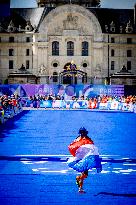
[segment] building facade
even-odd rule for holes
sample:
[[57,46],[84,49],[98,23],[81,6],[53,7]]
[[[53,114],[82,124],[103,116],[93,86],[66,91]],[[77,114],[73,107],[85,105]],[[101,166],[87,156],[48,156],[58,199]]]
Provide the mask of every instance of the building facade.
[[14,8],[10,9],[10,16],[0,18],[0,79],[1,83],[18,84],[22,83],[43,84],[49,83],[64,84],[79,84],[83,83],[102,84],[123,84],[136,85],[136,6],[132,9],[107,9],[99,7],[101,1],[93,0],[88,0],[84,1],[78,0],[69,1],[43,0],[37,0],[38,6],[37,8],[14,9]]

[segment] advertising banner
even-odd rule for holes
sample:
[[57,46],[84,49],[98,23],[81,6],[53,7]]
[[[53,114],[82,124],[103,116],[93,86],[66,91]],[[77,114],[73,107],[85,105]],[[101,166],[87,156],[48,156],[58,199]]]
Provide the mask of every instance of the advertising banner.
[[54,96],[59,95],[64,97],[66,101],[67,100],[71,100],[74,95],[77,99],[78,98],[82,95],[84,95],[85,98],[95,97],[101,95],[120,96],[124,95],[124,85],[82,85],[84,84],[78,85],[67,85],[41,84],[35,84],[37,85],[31,84],[24,84],[18,85],[12,84],[14,85],[0,85],[0,93],[1,95],[5,94],[9,95],[16,94],[20,96],[20,97],[41,96],[45,96],[52,95]]

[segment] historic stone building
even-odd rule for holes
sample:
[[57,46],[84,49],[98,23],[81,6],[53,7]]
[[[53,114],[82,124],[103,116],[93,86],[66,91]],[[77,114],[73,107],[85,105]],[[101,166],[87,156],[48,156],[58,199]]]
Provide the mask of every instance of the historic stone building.
[[100,8],[100,0],[37,0],[38,8],[14,8],[10,9],[10,16],[0,18],[0,80],[2,83],[7,82],[12,84],[25,83],[39,83],[43,84],[48,83],[79,84],[84,83],[102,84],[106,83],[115,84],[125,84],[136,85],[136,4],[133,9],[112,9]]

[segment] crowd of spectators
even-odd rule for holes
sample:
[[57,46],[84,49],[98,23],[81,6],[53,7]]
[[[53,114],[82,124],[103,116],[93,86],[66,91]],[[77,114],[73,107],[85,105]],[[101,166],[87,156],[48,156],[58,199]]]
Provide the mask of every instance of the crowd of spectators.
[[22,109],[21,98],[17,95],[10,95],[12,96],[5,95],[1,95],[0,98],[0,122],[7,118],[9,118],[19,113]]
[[[71,99],[72,100],[89,100],[87,101],[91,100],[99,102],[105,102],[115,100],[122,102],[128,102],[126,103],[132,102],[136,102],[136,97],[135,95],[123,96],[119,96],[113,95],[115,96],[107,95],[99,95],[94,97],[90,97],[86,96],[86,97],[83,95],[79,96],[81,97],[72,96]],[[36,100],[65,100],[65,99],[64,95],[54,95],[48,94],[50,95],[44,95],[30,96],[29,99],[33,101]]]
[[[31,96],[27,98],[21,98],[17,95],[10,95],[12,96],[5,95],[1,95],[0,98],[0,115],[1,119],[3,117],[8,118],[13,116],[22,110],[22,106],[25,107],[41,108],[41,102],[49,102],[50,100],[51,104],[51,105],[53,109],[54,102],[58,101],[65,102],[65,105],[67,104],[68,106],[64,106],[68,109],[70,103],[68,102],[72,101],[72,108],[80,108],[79,101],[81,102],[85,102],[86,103],[86,107],[84,108],[93,109],[108,109],[112,104],[112,108],[116,110],[118,106],[119,111],[120,110],[128,110],[134,112],[136,112],[136,96],[128,95],[130,96],[115,96],[101,95],[94,97],[86,97],[83,95],[79,96],[81,97],[72,96],[70,100],[64,98],[66,97],[62,95],[54,95],[48,94],[50,95],[43,95]],[[82,105],[81,108],[83,108]],[[45,107],[46,109],[46,104]]]
[[135,104],[136,102],[136,96],[131,96],[133,95],[128,96],[124,97],[126,96],[112,96],[102,95],[104,96],[99,96],[94,98],[90,98],[89,101],[89,106],[91,109],[91,104],[93,103],[95,104],[102,103],[100,104],[104,103],[102,104],[107,103],[111,103],[115,102],[114,103],[116,102],[121,103],[125,103],[126,105],[129,104]]
[[[114,100],[125,103],[129,103],[131,102],[135,103],[136,101],[136,96],[131,95],[127,96],[114,96],[104,95],[100,95],[93,97],[87,97],[89,96],[85,97],[84,95],[79,96],[81,97],[72,96],[71,99],[71,100],[75,101],[76,100],[88,100],[88,101],[105,103],[109,101],[113,101]],[[35,96],[31,96],[28,98],[32,101],[48,100],[65,100],[63,95],[36,95],[38,96],[33,95]]]
[[[131,110],[129,109],[133,110],[136,106],[136,96],[128,95],[130,96],[115,96],[101,95],[94,97],[86,97],[83,95],[79,96],[81,97],[72,96],[70,100],[66,99],[65,98],[62,94],[62,96],[58,94],[59,95],[48,95],[44,96],[44,95],[31,96],[25,101],[24,106],[38,108],[40,107],[41,102],[46,101],[51,101],[53,106],[54,102],[60,100],[66,103],[70,101],[77,102],[82,101],[86,101],[87,103],[87,108],[94,109],[98,109],[103,107],[103,110],[108,105],[112,105],[113,109],[120,105],[120,110],[126,109]],[[130,109],[128,108],[129,106],[130,108]]]

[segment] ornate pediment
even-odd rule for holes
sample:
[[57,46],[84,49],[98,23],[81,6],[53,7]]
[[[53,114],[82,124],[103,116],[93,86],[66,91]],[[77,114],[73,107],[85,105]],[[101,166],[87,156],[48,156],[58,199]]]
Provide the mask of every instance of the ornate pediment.
[[30,21],[29,19],[26,23],[25,30],[27,32],[31,32],[32,30],[32,26]]
[[127,23],[127,25],[125,31],[126,29],[126,33],[132,33],[133,32],[133,28],[130,21]]
[[8,27],[7,31],[10,32],[14,32],[16,30],[16,26],[15,28],[13,21],[11,20],[8,26]]

